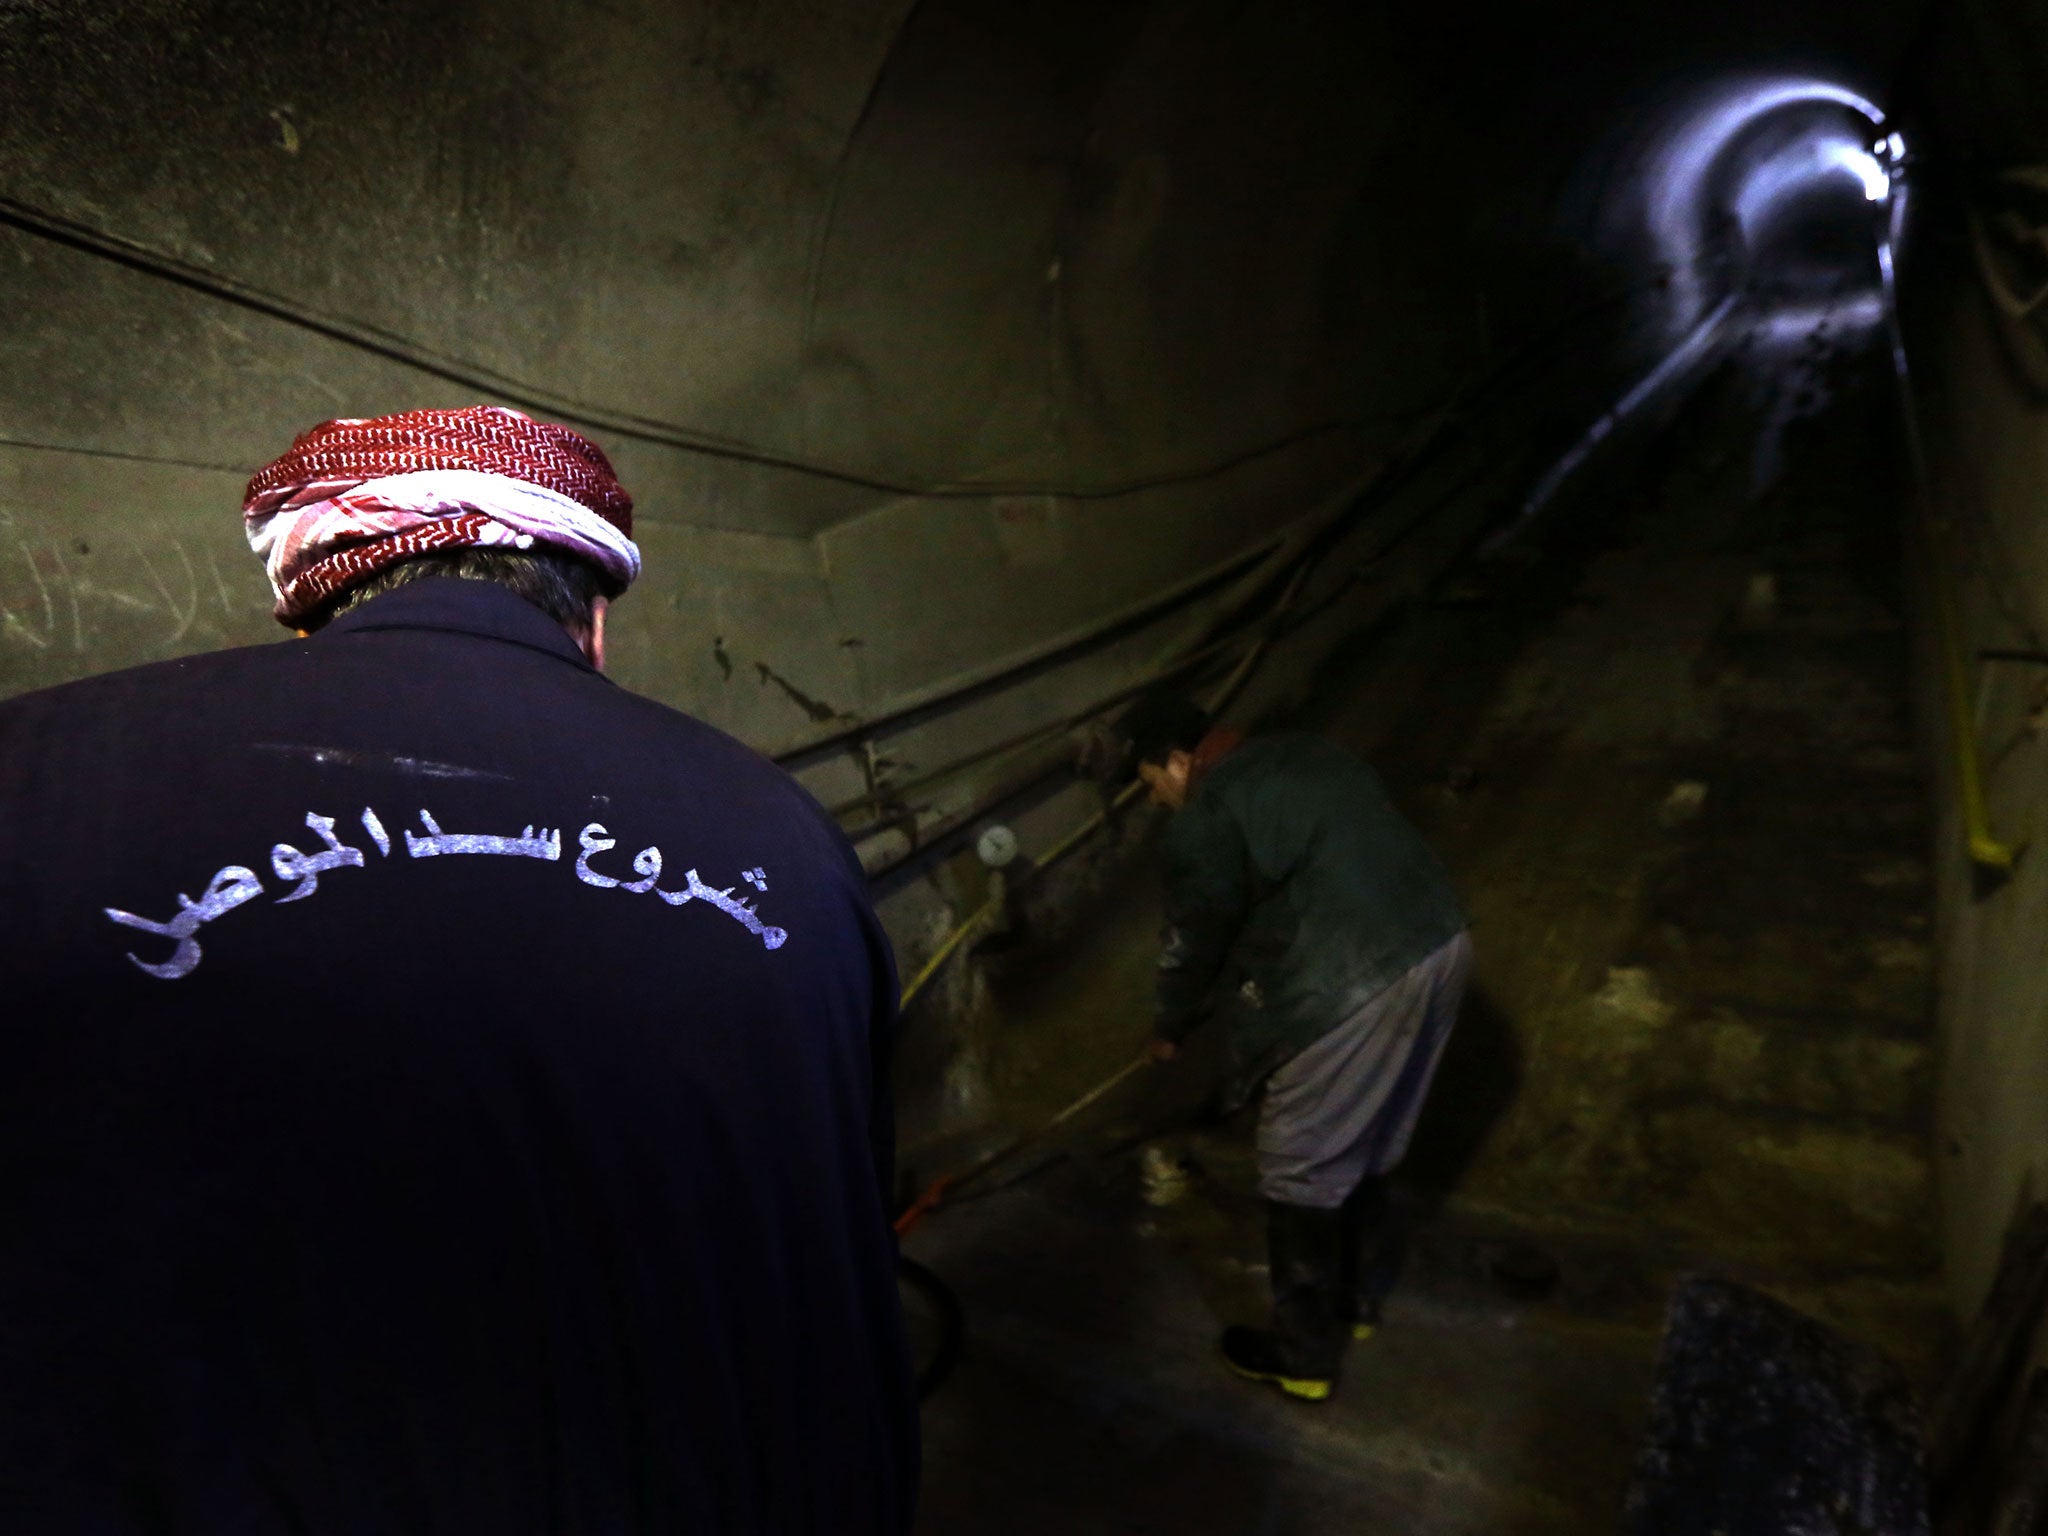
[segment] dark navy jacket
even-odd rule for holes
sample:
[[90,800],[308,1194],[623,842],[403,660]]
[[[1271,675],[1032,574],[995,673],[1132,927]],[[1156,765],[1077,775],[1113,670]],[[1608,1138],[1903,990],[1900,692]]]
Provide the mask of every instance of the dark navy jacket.
[[440,578],[379,596],[313,638],[147,666],[0,704],[0,1531],[212,1536],[574,1533],[900,1532],[915,1499],[916,1431],[886,1210],[891,1134],[885,1078],[896,981],[856,863],[828,819],[791,779],[725,735],[604,681],[546,616],[502,587]]

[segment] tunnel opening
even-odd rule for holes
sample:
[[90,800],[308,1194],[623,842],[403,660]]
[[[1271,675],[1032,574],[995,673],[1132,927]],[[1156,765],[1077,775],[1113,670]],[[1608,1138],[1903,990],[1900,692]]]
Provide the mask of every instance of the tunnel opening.
[[[1598,161],[1618,159],[1628,170],[1607,182],[1608,205],[1585,216],[1649,274],[1632,289],[1655,358],[1533,483],[1521,503],[1521,519],[1533,518],[1617,433],[1646,420],[1654,431],[1733,349],[1743,350],[1762,390],[1798,364],[1798,349],[1821,330],[1854,337],[1874,336],[1892,310],[1891,273],[1905,224],[1904,141],[1873,103],[1845,87],[1817,80],[1742,79],[1700,88],[1634,126],[1632,147],[1601,152]],[[1493,534],[1490,548],[1498,552],[1517,535],[1513,524]],[[1788,399],[1808,392],[1786,387]]]
[[1700,89],[1656,126],[1645,127],[1639,199],[1650,248],[1669,273],[1668,324],[1675,333],[1694,322],[1712,298],[1749,278],[1776,222],[1853,187],[1867,203],[1887,206],[1904,145],[1878,105],[1846,86],[1816,79],[1743,77]]
[[[1627,205],[1664,258],[1637,300],[1654,357],[1565,455],[1516,490],[1512,514],[1428,585],[1429,598],[1334,652],[1290,715],[1375,762],[1431,839],[1451,849],[1490,947],[1401,1177],[1399,1199],[1413,1225],[1404,1286],[1446,1331],[1411,1357],[1373,1361],[1378,1407],[1346,1431],[1385,1477],[1385,1442],[1465,1391],[1459,1336],[1476,1311],[1514,1328],[1532,1295],[1562,1331],[1541,1344],[1586,1350],[1584,1375],[1526,1359],[1544,1448],[1475,1505],[1506,1530],[1577,1529],[1603,1499],[1597,1425],[1637,1422],[1618,1400],[1648,1397],[1647,1363],[1626,1344],[1692,1266],[1737,1276],[1902,1362],[1926,1393],[1941,1380],[1955,1334],[1940,1283],[1928,1138],[1936,1087],[1926,882],[1929,789],[1916,771],[1901,534],[1908,503],[1891,287],[1906,198],[1905,142],[1871,102],[1840,86],[1744,81],[1699,94],[1636,150],[1651,168]],[[917,1251],[993,1304],[999,1337],[1048,1319],[1035,1291],[1127,1292],[1083,1347],[1137,1366],[1111,1338],[1147,1337],[1146,1366],[1181,1384],[1191,1314],[1254,1307],[1259,1271],[1245,1124],[1205,1125],[1199,1094],[1155,1085],[1097,1122],[1092,1135],[1040,1149]],[[982,1058],[1001,1141],[1117,1066],[1118,1021],[1143,1015],[1157,912],[1146,874],[1113,878],[1063,945],[986,954]],[[1130,1240],[1111,1212],[1167,1190]],[[1031,1231],[1028,1253],[998,1231],[1015,1222]],[[966,1407],[1008,1425],[1010,1404]],[[929,1151],[942,1166],[981,1142]]]

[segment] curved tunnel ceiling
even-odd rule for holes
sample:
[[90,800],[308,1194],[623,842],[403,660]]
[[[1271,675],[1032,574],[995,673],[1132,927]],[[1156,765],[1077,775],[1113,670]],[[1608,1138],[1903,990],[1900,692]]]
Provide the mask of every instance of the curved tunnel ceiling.
[[[284,0],[232,21],[205,0],[168,0],[125,22],[73,1],[0,13],[0,195],[353,323],[591,403],[739,445],[857,470],[869,483],[599,431],[642,505],[651,574],[622,613],[620,659],[634,685],[772,745],[1088,625],[1235,559],[1403,449],[1467,387],[1590,302],[1611,303],[1626,266],[1552,218],[1559,188],[1624,91],[1652,88],[1675,58],[1711,68],[1763,45],[1820,41],[1860,77],[1885,73],[1896,45],[1848,0],[1793,17],[1761,0],[1671,18],[1640,0],[1502,7],[1482,30],[1440,7],[1347,5],[969,0],[775,0],[740,8],[630,0],[563,13],[545,0]],[[97,562],[75,623],[0,647],[0,691],[269,632],[230,510],[243,473],[312,421],[477,398],[475,387],[19,228],[0,230],[0,294],[18,321],[0,334],[0,472],[19,548],[0,551],[0,605],[39,616],[60,556]],[[1568,421],[1653,357],[1648,340],[1582,336],[1587,398],[1541,402]],[[903,493],[967,480],[957,500]]]
[[1665,337],[1661,357],[1624,389],[1528,491],[1515,522],[1496,534],[1488,547],[1499,549],[1630,419],[1690,388],[1733,340],[1746,334],[1770,345],[1805,341],[1818,326],[1870,329],[1886,315],[1892,258],[1904,211],[1904,139],[1874,102],[1846,86],[1819,78],[1736,76],[1712,82],[1667,108],[1646,134],[1632,186],[1655,276],[1637,290],[1652,323]]
[[[1750,77],[1718,82],[1672,113],[1645,173],[1644,216],[1655,253],[1670,275],[1667,321],[1674,335],[1691,328],[1716,299],[1717,260],[1753,251],[1767,242],[1775,224],[1797,213],[1801,203],[1836,202],[1846,186],[1869,202],[1884,202],[1891,194],[1891,143],[1900,144],[1879,106],[1858,91],[1824,79]],[[1739,249],[1732,253],[1722,248],[1732,239]]]

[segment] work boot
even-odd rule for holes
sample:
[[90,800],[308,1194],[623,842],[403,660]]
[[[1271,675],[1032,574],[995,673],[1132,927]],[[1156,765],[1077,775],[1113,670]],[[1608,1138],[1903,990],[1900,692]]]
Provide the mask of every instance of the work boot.
[[1328,1210],[1267,1202],[1269,1255],[1274,1304],[1274,1327],[1269,1331],[1235,1327],[1226,1331],[1220,1344],[1227,1364],[1242,1376],[1271,1383],[1289,1395],[1313,1402],[1328,1398],[1333,1390],[1349,1328],[1341,1276],[1346,1222],[1341,1210]]
[[1334,1376],[1303,1376],[1281,1356],[1279,1343],[1275,1332],[1233,1325],[1224,1331],[1219,1345],[1227,1365],[1238,1374],[1252,1380],[1271,1383],[1288,1395],[1308,1401],[1323,1401],[1331,1396],[1335,1383]]

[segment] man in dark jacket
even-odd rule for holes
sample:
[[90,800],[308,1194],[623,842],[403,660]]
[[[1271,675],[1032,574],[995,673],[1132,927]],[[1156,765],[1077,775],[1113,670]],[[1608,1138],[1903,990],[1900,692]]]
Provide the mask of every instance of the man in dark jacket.
[[887,1221],[894,971],[856,860],[810,797],[747,747],[601,676],[605,603],[637,569],[628,500],[593,444],[509,412],[470,409],[326,424],[252,482],[246,520],[298,640],[142,667],[0,704],[0,1530],[29,1533],[901,1533],[912,1516],[918,1444]]
[[1369,769],[1320,737],[1286,733],[1245,741],[1180,696],[1158,693],[1136,704],[1122,725],[1152,799],[1176,811],[1165,841],[1167,930],[1160,962],[1153,1056],[1164,1061],[1211,1011],[1225,1019],[1232,1068],[1225,1100],[1231,1107],[1263,1090],[1257,1138],[1260,1190],[1267,1203],[1274,1327],[1227,1329],[1221,1349],[1233,1369],[1307,1400],[1330,1396],[1348,1337],[1371,1330],[1378,1297],[1359,1294],[1358,1261],[1388,1213],[1386,1176],[1403,1155],[1466,987],[1471,952],[1464,916],[1446,874]]

